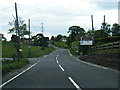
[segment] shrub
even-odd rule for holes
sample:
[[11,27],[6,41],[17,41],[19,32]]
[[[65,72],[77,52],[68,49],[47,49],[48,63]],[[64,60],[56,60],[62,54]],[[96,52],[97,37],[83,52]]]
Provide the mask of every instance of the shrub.
[[111,36],[113,37],[103,38],[99,38],[95,39],[95,44],[98,45],[109,43],[114,42],[120,41],[120,36]]
[[3,75],[15,69],[21,68],[22,67],[26,65],[27,64],[29,64],[29,60],[25,59],[21,59],[19,60],[21,61],[17,62],[6,63],[2,65],[2,73]]
[[67,46],[66,42],[54,42],[54,45],[58,47],[64,48],[68,48],[68,44]]
[[79,55],[80,53],[80,42],[78,41],[73,42],[71,43],[70,52],[75,55]]

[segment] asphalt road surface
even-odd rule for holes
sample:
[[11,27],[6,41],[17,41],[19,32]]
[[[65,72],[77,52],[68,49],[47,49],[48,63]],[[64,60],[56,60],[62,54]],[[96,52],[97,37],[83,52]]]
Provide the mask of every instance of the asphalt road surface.
[[118,80],[119,76],[119,72],[115,71],[111,69],[88,63],[86,63],[82,61],[77,59],[71,55],[67,49],[57,49],[57,50],[48,55],[46,55],[39,59],[39,61],[34,64],[27,69],[15,76],[9,80],[3,83],[0,87],[4,88],[43,88],[64,88],[68,89],[72,88],[76,90],[83,90],[86,88],[91,88],[97,90],[94,88],[100,88],[103,90],[103,88],[106,90],[105,88],[109,88],[108,90],[111,88],[111,89],[116,88],[118,88],[119,84]]

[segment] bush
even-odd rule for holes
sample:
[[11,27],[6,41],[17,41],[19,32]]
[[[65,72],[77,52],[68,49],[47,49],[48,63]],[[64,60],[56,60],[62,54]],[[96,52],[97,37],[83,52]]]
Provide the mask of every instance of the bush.
[[[43,50],[41,50],[41,47],[33,46],[32,45],[30,49],[31,55],[32,56],[29,56],[29,46],[24,44],[22,44],[22,56],[26,58],[26,57],[38,57],[49,53],[55,50],[54,48],[50,47],[45,47],[45,49]],[[3,43],[2,48],[2,57],[9,58],[14,57],[12,56],[17,56],[17,51],[13,42],[3,42],[2,45]]]
[[103,38],[99,38],[95,39],[95,44],[98,45],[109,43],[114,42],[120,41],[120,36],[111,36],[113,37]]
[[80,53],[80,42],[78,41],[73,42],[71,43],[70,52],[74,55],[79,55]]
[[68,44],[67,46],[66,42],[54,42],[54,45],[58,47],[64,48],[68,48]]
[[2,73],[3,75],[15,69],[17,69],[23,67],[27,64],[29,64],[29,60],[25,59],[21,59],[19,60],[21,61],[17,62],[6,63],[2,65]]

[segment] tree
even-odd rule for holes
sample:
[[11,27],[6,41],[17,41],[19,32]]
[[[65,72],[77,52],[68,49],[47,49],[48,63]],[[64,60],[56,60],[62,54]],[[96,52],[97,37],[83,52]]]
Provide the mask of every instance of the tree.
[[4,36],[4,35],[0,33],[0,41],[6,41],[7,40]]
[[[19,23],[18,21],[19,25],[20,35],[23,39],[24,35],[29,35],[30,32],[27,30],[26,25],[24,20],[21,20],[23,19],[19,17]],[[13,26],[12,28],[8,29],[8,33],[12,33],[17,35],[17,33],[15,25],[15,20],[12,21],[8,23],[10,24],[8,25]]]
[[42,46],[42,50],[45,49],[43,48],[48,46],[49,37],[48,39],[48,37],[44,37],[44,35],[40,33],[32,37],[33,43],[33,45],[38,46]]
[[92,37],[93,37],[93,31],[92,30],[88,30],[86,34],[87,36]]
[[111,30],[112,32],[112,36],[120,36],[120,25],[116,23],[115,22],[112,26]]
[[53,37],[52,35],[51,39],[50,39],[53,44],[55,40],[55,39],[54,35]]
[[109,37],[107,36],[109,35],[102,30],[97,30],[95,31],[94,32],[94,36],[95,40],[97,38]]
[[70,43],[74,41],[79,41],[82,36],[85,36],[85,30],[79,26],[73,26],[69,27],[69,29],[68,33],[70,33],[68,40],[69,44]]
[[13,42],[17,42],[18,40],[18,36],[14,35],[12,35],[11,40]]
[[111,31],[110,27],[111,25],[107,23],[102,23],[101,30],[102,33],[103,31],[102,35],[103,34],[101,38],[103,38],[111,36],[111,34],[110,36]]
[[60,41],[62,39],[62,35],[59,34],[59,36],[58,34],[55,41]]

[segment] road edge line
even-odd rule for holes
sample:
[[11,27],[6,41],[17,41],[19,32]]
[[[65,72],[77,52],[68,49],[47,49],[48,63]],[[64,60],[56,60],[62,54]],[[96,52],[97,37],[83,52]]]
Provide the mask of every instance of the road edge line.
[[[79,60],[73,56],[72,56],[74,59],[85,64],[89,65],[100,68],[107,70],[109,70],[115,72],[120,73],[120,71],[118,71],[108,67],[109,68],[95,64],[86,62],[81,60]],[[71,54],[69,51],[68,49],[69,54]]]
[[18,74],[13,77],[5,82],[1,85],[0,84],[0,88],[1,88],[15,79],[26,72],[27,71],[29,70],[36,65],[39,61],[38,61],[32,65]]

